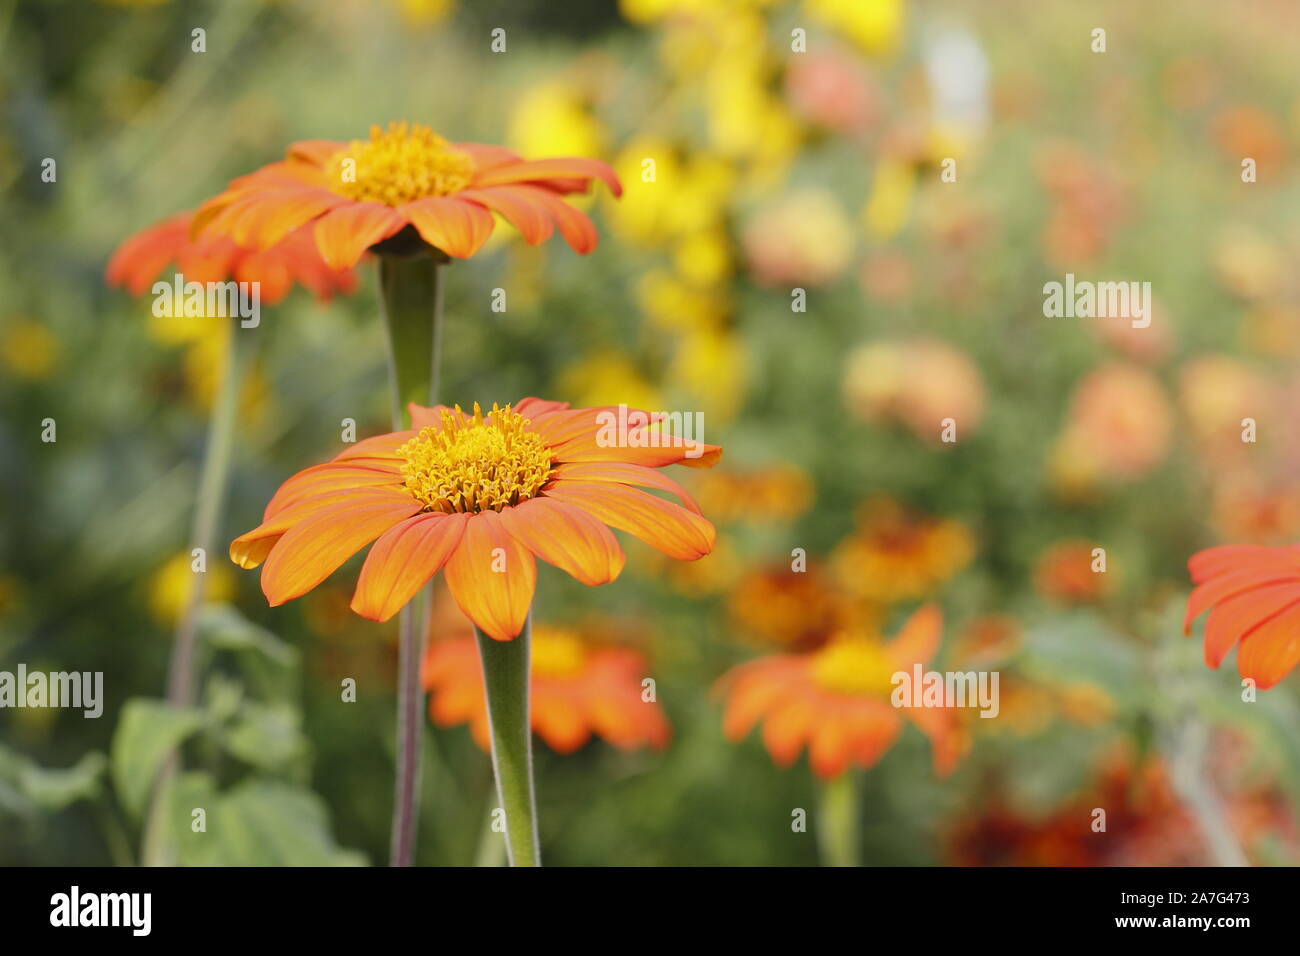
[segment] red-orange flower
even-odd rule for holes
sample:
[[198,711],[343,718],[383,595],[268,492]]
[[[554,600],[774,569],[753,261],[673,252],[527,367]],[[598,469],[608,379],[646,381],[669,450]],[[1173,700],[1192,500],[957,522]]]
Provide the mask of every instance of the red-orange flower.
[[[531,634],[531,672],[530,711],[533,730],[557,753],[571,753],[586,744],[593,734],[622,750],[666,746],[671,731],[658,703],[642,699],[646,663],[640,654],[628,648],[596,645],[579,631],[534,624]],[[423,665],[423,682],[430,695],[429,710],[433,722],[443,728],[469,723],[474,740],[486,751],[491,747],[479,650],[472,634],[431,643]]]
[[454,258],[472,257],[492,232],[496,212],[517,228],[529,244],[541,243],[557,228],[572,248],[585,255],[597,246],[597,232],[587,216],[563,200],[564,195],[585,191],[593,179],[602,179],[616,196],[621,194],[620,183],[607,163],[585,158],[524,159],[503,147],[472,143],[451,143],[420,124],[392,123],[386,131],[372,126],[369,141],[340,142],[314,139],[293,144],[284,159],[231,182],[225,191],[204,204],[196,217],[196,229],[229,236],[242,244],[265,249],[295,229],[313,222],[317,245],[326,262],[335,267],[352,267],[368,248],[405,231],[414,245],[420,240]]
[[[695,560],[711,551],[716,531],[681,485],[654,470],[674,463],[708,468],[722,456],[720,446],[684,444],[681,439],[648,429],[629,429],[626,442],[612,443],[605,436],[605,417],[619,412],[608,408],[571,409],[568,404],[529,398],[483,415],[476,402],[472,417],[458,408],[409,406],[414,428],[363,440],[326,463],[303,470],[285,482],[268,504],[262,525],[232,542],[231,559],[248,569],[264,562],[262,589],[273,607],[309,592],[361,548],[375,542],[362,568],[351,608],[363,617],[383,621],[394,615],[442,568],[456,604],[481,630],[498,640],[512,640],[523,627],[534,592],[536,555],[590,586],[608,583],[620,574],[626,558],[609,528],[624,530],[676,559]],[[644,487],[675,494],[681,504],[645,492]]]
[[868,768],[876,763],[897,739],[903,724],[900,709],[932,740],[936,773],[947,773],[954,767],[962,748],[952,708],[912,707],[896,709],[891,703],[894,674],[901,671],[911,674],[914,665],[927,663],[940,643],[942,616],[933,605],[919,609],[889,643],[860,633],[846,633],[811,654],[771,655],[741,665],[724,676],[720,685],[729,697],[724,718],[724,733],[733,743],[741,740],[761,721],[763,743],[778,766],[790,766],[807,745],[812,769],[820,779],[833,779],[851,767]]
[[137,233],[124,241],[113,254],[106,269],[106,278],[110,285],[122,285],[134,297],[143,294],[170,264],[174,265],[187,282],[219,282],[229,280],[259,283],[260,300],[268,305],[280,302],[297,282],[324,301],[336,292],[347,294],[355,289],[356,279],[350,268],[336,269],[325,265],[309,232],[301,230],[287,234],[281,241],[261,250],[243,247],[227,237],[213,235],[191,236],[193,214],[186,212],[166,219]]
[[1208,609],[1204,650],[1206,663],[1216,670],[1234,646],[1238,646],[1237,662],[1240,676],[1254,680],[1258,689],[1269,689],[1281,680],[1300,662],[1300,546],[1275,547],[1234,545],[1209,548],[1192,556],[1187,564],[1195,587],[1189,598],[1184,624],[1185,633],[1190,633],[1192,622]]

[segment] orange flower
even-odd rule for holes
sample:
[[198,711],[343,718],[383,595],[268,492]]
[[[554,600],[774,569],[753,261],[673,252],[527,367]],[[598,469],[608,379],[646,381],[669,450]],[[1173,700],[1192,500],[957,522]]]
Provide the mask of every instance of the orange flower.
[[[610,582],[620,574],[626,559],[609,528],[622,529],[675,558],[694,561],[712,550],[716,532],[683,488],[654,469],[676,463],[708,468],[721,457],[721,447],[704,445],[695,459],[681,440],[644,429],[630,430],[625,448],[602,442],[601,423],[610,409],[570,409],[568,404],[529,398],[483,415],[476,402],[472,417],[457,408],[409,406],[414,428],[361,441],[326,463],[305,469],[284,483],[266,507],[263,524],[232,542],[231,559],[246,569],[266,562],[261,581],[268,602],[276,607],[313,589],[362,547],[375,542],[361,571],[351,608],[363,617],[383,621],[393,616],[445,565],[448,586],[458,606],[482,630],[498,641],[512,640],[524,626],[535,587],[535,555],[591,586]],[[676,495],[681,505],[639,489],[652,488]]]
[[842,586],[851,593],[872,602],[887,603],[923,598],[966,566],[975,554],[971,532],[961,522],[912,513],[892,498],[878,497],[869,501],[859,511],[857,530],[837,547],[832,556],[832,565]]
[[312,291],[319,299],[326,300],[334,293],[351,293],[357,283],[351,269],[332,269],[323,262],[309,233],[301,230],[287,234],[282,240],[260,251],[238,245],[229,238],[208,235],[191,238],[193,214],[186,212],[166,219],[131,236],[116,249],[106,268],[106,280],[113,286],[123,285],[132,296],[141,296],[172,262],[186,280],[203,283],[233,280],[259,283],[262,303],[275,304],[286,296],[295,282]]
[[385,249],[418,247],[420,240],[454,258],[468,258],[478,251],[494,228],[494,211],[516,227],[529,244],[541,243],[557,229],[574,250],[584,255],[596,248],[597,236],[591,220],[560,197],[587,189],[592,179],[602,179],[616,196],[621,194],[620,183],[607,163],[585,158],[557,158],[527,161],[503,147],[472,143],[451,143],[420,124],[392,123],[386,131],[372,126],[369,141],[339,142],[315,139],[292,144],[285,159],[230,182],[226,190],[203,205],[196,217],[195,229],[229,236],[241,244],[265,249],[296,228],[312,223],[319,252],[332,267],[351,267],[371,245],[394,239]]
[[1183,631],[1189,635],[1193,621],[1208,609],[1204,649],[1207,666],[1217,669],[1233,647],[1238,645],[1238,667],[1241,677],[1252,679],[1259,689],[1269,689],[1287,675],[1300,661],[1300,546],[1275,547],[1232,545],[1206,549],[1190,557],[1188,566],[1195,587],[1189,597]]
[[[580,749],[594,734],[621,750],[635,750],[647,745],[658,749],[667,745],[671,730],[658,703],[643,701],[641,680],[647,675],[643,656],[628,648],[595,645],[578,631],[534,624],[531,634],[531,676],[530,705],[532,728],[555,752],[566,754]],[[479,650],[472,635],[431,643],[424,662],[422,680],[430,695],[429,712],[434,723],[444,728],[469,723],[473,739],[486,751],[491,747]]]
[[1096,544],[1082,540],[1064,540],[1050,546],[1039,555],[1035,563],[1034,582],[1036,590],[1046,598],[1067,605],[1086,604],[1100,602],[1108,594],[1112,582],[1106,572],[1094,570]]
[[[940,610],[928,605],[913,614],[897,637],[888,643],[862,633],[846,632],[812,654],[772,655],[740,665],[724,676],[719,686],[729,695],[724,718],[724,733],[731,742],[739,742],[761,721],[763,742],[778,766],[789,767],[807,744],[812,770],[821,779],[835,778],[853,766],[865,769],[874,765],[892,745],[902,729],[902,718],[890,702],[893,674],[927,662],[939,645],[942,622]],[[954,767],[962,749],[951,708],[911,707],[903,711],[933,742],[935,771],[944,775]]]

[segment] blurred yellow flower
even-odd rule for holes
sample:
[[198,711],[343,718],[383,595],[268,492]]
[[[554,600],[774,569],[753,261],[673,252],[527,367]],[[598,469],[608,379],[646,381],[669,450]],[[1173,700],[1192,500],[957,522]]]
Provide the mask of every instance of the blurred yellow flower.
[[897,46],[901,36],[905,12],[903,0],[805,0],[804,9],[808,14],[873,55],[882,55],[892,52]]
[[526,89],[513,108],[510,119],[508,142],[513,149],[526,156],[588,156],[603,155],[605,135],[603,127],[591,114],[580,92],[568,82],[562,80],[544,83]]
[[558,383],[560,391],[578,407],[595,407],[624,404],[632,408],[656,411],[663,409],[663,401],[658,391],[650,384],[627,354],[609,348],[585,355],[569,365],[560,372]]
[[653,270],[641,278],[636,287],[636,298],[641,309],[653,324],[662,328],[680,331],[701,328],[721,328],[729,312],[729,305],[722,291],[717,289],[701,289],[684,282],[665,270]]
[[692,396],[709,422],[719,424],[729,421],[734,417],[744,399],[747,376],[747,363],[742,341],[733,332],[704,328],[686,330],[679,343],[667,372],[670,388],[682,390]]
[[455,0],[394,0],[402,18],[408,23],[417,26],[426,26],[438,23],[447,18],[455,10]]
[[863,218],[869,234],[876,240],[887,240],[898,234],[906,224],[910,210],[918,171],[915,165],[895,157],[882,156],[876,166],[868,198],[863,211]]
[[[147,588],[150,613],[160,625],[170,627],[175,624],[188,601],[195,573],[190,552],[182,552],[169,559],[152,574]],[[209,558],[206,571],[204,600],[213,604],[231,601],[235,594],[234,575],[226,562]]]
[[0,353],[5,363],[17,377],[33,381],[47,379],[59,364],[61,353],[59,342],[45,326],[35,321],[20,318],[9,321],[0,337]]
[[695,495],[702,509],[712,517],[716,524],[744,523],[783,523],[791,521],[806,512],[813,500],[813,484],[807,473],[794,464],[783,462],[769,465],[742,469],[730,466],[703,472],[696,478]]

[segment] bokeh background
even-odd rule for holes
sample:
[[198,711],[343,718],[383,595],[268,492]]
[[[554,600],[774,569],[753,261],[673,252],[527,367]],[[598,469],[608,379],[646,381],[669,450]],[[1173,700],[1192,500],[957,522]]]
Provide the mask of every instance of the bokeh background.
[[[937,777],[926,738],[911,728],[861,780],[861,858],[881,864],[1139,864],[1300,861],[1300,674],[1245,703],[1234,663],[1208,671],[1198,637],[1182,637],[1187,555],[1214,542],[1292,542],[1300,531],[1298,191],[1300,108],[1294,53],[1300,10],[1289,2],[1143,4],[868,0],[484,0],[117,2],[0,2],[0,530],[0,668],[105,671],[104,717],[48,708],[0,711],[0,863],[128,864],[138,857],[140,777],[122,758],[130,701],[162,696],[172,627],[189,578],[187,534],[207,414],[227,337],[212,323],[167,321],[102,280],[107,256],[129,233],[198,202],[300,138],[363,138],[372,122],[422,121],[452,139],[504,143],[528,156],[589,155],[613,162],[628,192],[589,200],[602,244],[584,259],[557,242],[529,248],[500,226],[488,252],[448,270],[444,396],[457,402],[544,398],[704,411],[707,439],[727,448],[717,470],[679,475],[720,529],[716,553],[681,566],[625,537],[630,566],[614,586],[588,590],[544,566],[536,617],[642,653],[673,735],[667,748],[624,751],[597,740],[565,756],[539,745],[538,780],[544,858],[551,864],[816,864],[815,835],[791,830],[791,813],[820,799],[806,761],[778,770],[758,739],[725,740],[717,680],[731,667],[764,654],[808,651],[844,623],[890,635],[920,602],[937,602],[946,617],[939,667],[999,670],[1001,716],[963,719],[964,754],[953,774]],[[217,560],[210,569],[201,708],[185,744],[186,779],[225,820],[222,840],[185,862],[386,862],[391,803],[396,632],[347,611],[356,563],[298,602],[268,610],[255,577]],[[364,435],[389,430],[374,265],[362,265],[358,293],[320,305],[302,290],[263,314],[259,359],[245,394],[223,541],[252,526],[280,480],[336,451],[345,417]],[[483,856],[492,771],[466,728],[428,729],[418,863],[469,864]],[[1082,278],[1152,282],[1154,323],[1043,317],[1042,286],[1072,271]],[[959,420],[957,443],[938,440],[943,416]],[[341,678],[357,680],[357,703],[339,703]],[[1242,182],[1241,158],[1257,160],[1258,182]],[[1258,422],[1258,442],[1241,442],[1242,418]],[[43,158],[57,159],[57,182],[41,182]],[[40,441],[44,418],[57,420],[57,443]],[[492,312],[492,289],[507,289],[507,312]],[[492,29],[506,30],[506,52],[490,52]],[[206,53],[191,52],[193,28],[206,29]],[[957,182],[941,181],[944,158],[957,159]]]

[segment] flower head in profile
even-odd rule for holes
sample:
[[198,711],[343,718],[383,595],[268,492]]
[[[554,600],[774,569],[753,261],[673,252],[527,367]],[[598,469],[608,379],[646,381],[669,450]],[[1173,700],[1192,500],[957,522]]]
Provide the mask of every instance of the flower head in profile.
[[[597,643],[587,631],[534,624],[531,633],[531,671],[530,712],[533,729],[556,753],[574,753],[596,735],[618,749],[631,751],[647,746],[663,748],[671,733],[659,703],[643,700],[642,682],[647,670],[645,659],[633,649]],[[424,660],[422,680],[430,695],[429,712],[434,723],[444,728],[468,723],[474,739],[485,751],[491,749],[480,655],[472,633],[432,642]]]
[[1300,546],[1267,547],[1263,546],[1231,545],[1207,549],[1192,556],[1187,563],[1195,586],[1189,598],[1183,628],[1188,635],[1195,619],[1209,610],[1205,631],[1204,655],[1208,666],[1216,669],[1235,646],[1240,676],[1254,680],[1259,689],[1268,689],[1283,679],[1300,661]]
[[[708,468],[722,456],[719,446],[689,444],[646,426],[617,445],[603,440],[602,421],[613,409],[579,409],[531,397],[483,415],[476,402],[472,415],[456,408],[410,406],[413,428],[360,441],[328,462],[300,472],[283,483],[266,508],[263,523],[231,543],[231,560],[248,569],[263,563],[262,590],[273,607],[309,592],[359,550],[374,542],[363,566],[351,606],[361,616],[384,622],[395,614],[441,569],[457,606],[485,633],[498,640],[511,640],[522,631],[534,593],[536,556],[589,585],[607,584],[620,574],[626,558],[609,528],[623,530],[676,559],[695,560],[712,551],[716,533],[686,490],[656,470],[672,463]],[[646,492],[646,487],[676,496],[677,502]]]
[[226,190],[200,207],[194,227],[201,232],[228,236],[243,245],[266,249],[297,228],[311,224],[321,256],[333,267],[351,267],[369,247],[390,240],[380,251],[414,250],[424,243],[453,258],[468,258],[480,249],[494,228],[493,212],[502,216],[532,245],[546,240],[556,228],[574,250],[585,255],[597,246],[597,233],[587,216],[563,200],[565,195],[585,191],[593,179],[602,179],[617,197],[622,185],[606,163],[586,158],[524,159],[504,147],[473,143],[452,143],[420,124],[393,123],[385,130],[373,126],[368,140],[345,142],[314,140],[293,143],[284,159],[231,182]]
[[259,283],[260,300],[268,305],[281,301],[297,283],[324,300],[336,293],[350,294],[357,284],[351,268],[331,268],[323,262],[308,231],[290,232],[274,244],[260,250],[242,246],[227,237],[211,235],[191,236],[193,213],[174,215],[127,238],[115,251],[106,268],[106,279],[111,286],[124,286],[132,296],[143,295],[157,278],[170,279],[162,273],[171,265],[188,281],[204,283],[230,280]]
[[863,769],[873,766],[894,743],[902,729],[904,713],[932,740],[936,773],[945,774],[955,766],[962,749],[962,739],[952,708],[914,707],[896,709],[891,703],[894,674],[927,662],[939,646],[942,622],[941,612],[932,605],[916,611],[893,640],[887,642],[862,632],[845,632],[813,653],[772,655],[743,664],[724,675],[720,685],[727,697],[723,731],[733,743],[741,740],[758,724],[762,724],[762,741],[776,763],[784,768],[794,763],[804,748],[808,748],[811,768],[820,779],[833,779],[852,767]]

